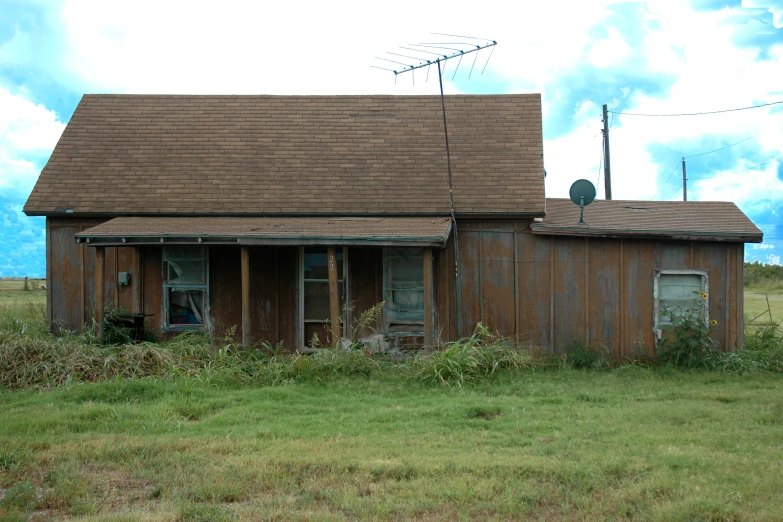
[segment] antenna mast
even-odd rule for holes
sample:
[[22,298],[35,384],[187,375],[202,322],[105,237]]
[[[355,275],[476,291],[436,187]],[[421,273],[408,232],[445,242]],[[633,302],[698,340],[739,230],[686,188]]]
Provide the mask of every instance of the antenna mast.
[[[495,40],[439,33],[431,33],[434,35],[450,37],[459,41],[436,42],[409,44],[409,47],[401,46],[405,51],[438,56],[430,59],[404,54],[388,52],[388,54],[409,59],[417,60],[419,64],[412,64],[379,57],[375,58],[384,61],[404,65],[401,69],[391,69],[384,67],[370,66],[372,67],[393,72],[395,76],[395,84],[398,75],[409,72],[415,84],[414,70],[427,67],[427,80],[429,75],[429,66],[437,65],[442,110],[447,161],[449,190],[450,213],[454,235],[454,258],[456,313],[457,317],[457,335],[461,335],[462,329],[459,274],[459,249],[457,223],[455,215],[452,171],[444,92],[443,87],[443,75],[448,60],[460,58],[452,76],[453,80],[464,56],[475,53],[474,59],[470,69],[469,77],[471,76],[477,60],[479,52],[484,49],[492,48],[481,72],[483,74],[497,44]],[[481,45],[463,41],[463,40],[477,40],[485,42]]]

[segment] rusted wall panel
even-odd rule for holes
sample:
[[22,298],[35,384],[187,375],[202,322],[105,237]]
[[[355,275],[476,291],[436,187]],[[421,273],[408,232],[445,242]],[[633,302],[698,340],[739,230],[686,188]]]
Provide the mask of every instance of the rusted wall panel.
[[241,306],[240,247],[219,247],[217,248],[209,248],[209,293],[210,315],[216,335],[225,335],[230,328],[235,327],[235,340],[241,340],[241,332],[242,315]]
[[454,255],[454,239],[453,234],[449,237],[445,248],[434,251],[435,265],[435,320],[436,342],[444,342],[457,338],[456,305],[456,300],[454,284],[455,278]]
[[584,300],[586,251],[584,239],[558,238],[554,246],[554,256],[552,269],[554,270],[554,340],[553,347],[555,352],[563,353],[576,344],[584,344],[585,338],[584,318],[586,310]]
[[653,332],[653,273],[656,257],[656,246],[654,242],[639,240],[623,240],[623,276],[624,280],[623,289],[624,295],[621,301],[621,313],[623,313],[623,329],[620,340],[619,355],[624,356],[643,351],[651,355],[655,354],[655,340]]
[[728,287],[727,280],[729,276],[727,260],[727,251],[725,243],[713,243],[702,242],[694,244],[694,263],[699,269],[706,270],[709,274],[710,295],[709,300],[709,318],[717,320],[718,324],[711,327],[711,334],[713,338],[720,346],[721,350],[725,350],[728,341],[727,334],[727,293]]
[[551,303],[550,280],[551,261],[550,256],[550,237],[535,236],[528,232],[520,232],[517,237],[518,289],[519,310],[517,311],[520,332],[519,339],[521,343],[528,343],[548,350],[551,346],[550,331],[550,307]]
[[82,282],[82,268],[80,264],[80,246],[75,243],[74,235],[80,231],[80,226],[50,226],[52,255],[51,280],[52,318],[52,329],[56,332],[63,330],[79,330],[82,325],[82,314],[80,310]]
[[594,240],[590,239],[588,250],[588,269],[587,300],[589,304],[588,324],[589,328],[588,345],[594,348],[606,348],[614,355],[619,355],[620,344],[619,316],[621,312],[620,283],[620,240]]
[[515,294],[514,271],[514,236],[513,228],[503,232],[482,230],[481,235],[481,295],[483,312],[482,321],[492,332],[496,331],[505,336],[515,336]]
[[676,270],[687,269],[690,262],[690,258],[691,243],[682,241],[676,242],[660,241],[656,243],[657,249],[657,267],[661,269]]
[[460,311],[461,329],[459,336],[469,336],[475,328],[477,323],[482,320],[482,309],[483,301],[482,297],[481,232],[477,230],[472,230],[465,227],[461,227],[458,240],[459,246]]

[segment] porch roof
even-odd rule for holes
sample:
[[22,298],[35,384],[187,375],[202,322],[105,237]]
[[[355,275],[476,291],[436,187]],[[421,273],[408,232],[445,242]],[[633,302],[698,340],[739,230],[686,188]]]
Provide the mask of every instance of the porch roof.
[[349,245],[443,247],[451,229],[451,222],[449,217],[117,217],[75,235],[77,242],[84,242],[92,246],[121,246],[175,244],[234,245],[308,245],[345,246]]
[[650,237],[675,239],[758,243],[762,241],[763,233],[733,202],[697,201],[644,201],[596,200],[584,209],[584,224],[579,224],[580,208],[568,199],[556,199],[546,198],[546,218],[531,224],[533,234],[549,235],[616,237]]

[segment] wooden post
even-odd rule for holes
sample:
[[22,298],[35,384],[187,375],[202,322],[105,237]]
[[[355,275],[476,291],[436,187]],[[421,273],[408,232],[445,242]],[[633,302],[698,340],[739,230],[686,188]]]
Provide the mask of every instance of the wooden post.
[[251,334],[250,303],[249,251],[247,246],[241,246],[241,283],[242,317],[242,340],[244,348],[249,348],[251,342],[250,338]]
[[424,253],[423,279],[424,293],[424,342],[425,346],[432,346],[433,342],[433,297],[431,292],[432,284],[432,248],[425,248]]
[[99,245],[96,249],[95,272],[95,310],[96,332],[97,339],[101,344],[104,340],[104,283],[105,285],[104,277],[105,247]]
[[332,347],[339,347],[341,336],[339,313],[339,300],[338,267],[336,249],[330,246],[327,251],[328,271],[330,306],[331,332],[332,336]]

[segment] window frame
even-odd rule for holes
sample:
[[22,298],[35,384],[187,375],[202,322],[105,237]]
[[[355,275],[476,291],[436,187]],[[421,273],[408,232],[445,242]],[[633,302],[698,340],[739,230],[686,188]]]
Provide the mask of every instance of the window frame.
[[[341,336],[351,338],[351,320],[350,307],[351,299],[348,247],[335,247],[319,245],[298,246],[298,277],[297,304],[298,316],[296,323],[299,330],[298,335],[300,350],[309,352],[310,348],[306,345],[309,339],[305,339],[306,324],[318,324],[319,320],[309,320],[305,318],[305,283],[310,282],[328,282],[328,279],[313,279],[309,280],[304,277],[305,249],[327,249],[327,257],[329,248],[334,248],[342,253],[343,270],[338,280],[339,289],[339,281],[343,281],[343,298]],[[325,324],[326,320],[321,323]]]
[[706,302],[703,310],[703,318],[705,322],[709,322],[710,293],[709,286],[709,271],[688,269],[655,269],[653,276],[653,330],[657,340],[661,339],[663,331],[660,319],[660,279],[662,275],[697,275],[701,277],[701,291],[707,294]]
[[[434,282],[431,279],[429,288],[424,286],[424,265],[426,257],[426,247],[384,247],[383,252],[382,275],[383,297],[385,303],[383,309],[383,333],[384,337],[391,337],[400,338],[407,337],[424,338],[426,321],[424,316],[427,312],[425,304],[427,300],[425,295],[429,293],[432,300]],[[403,249],[409,250],[416,249],[421,250],[422,270],[421,290],[425,297],[422,301],[421,316],[421,331],[409,330],[391,331],[391,315],[401,311],[392,309],[389,306],[393,299],[392,292],[396,289],[393,288],[390,280],[391,276],[391,268],[389,265],[389,254],[391,250],[398,250]],[[417,313],[419,310],[413,311],[404,311],[401,313]]]
[[[172,245],[163,247],[162,256],[163,287],[162,312],[162,332],[181,332],[205,330],[211,332],[212,326],[210,315],[210,294],[209,289],[210,285],[209,272],[209,248],[205,246],[193,245]],[[194,290],[203,292],[203,319],[201,324],[169,324],[169,306],[170,294],[171,290],[182,291]],[[202,261],[202,283],[190,283],[178,284],[169,282],[170,272],[168,252],[170,248],[181,248],[184,247],[197,247],[201,249],[201,257],[181,258],[183,260]]]

